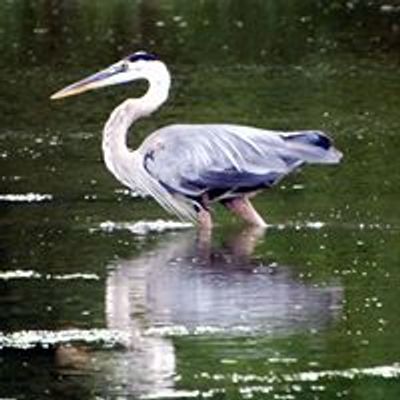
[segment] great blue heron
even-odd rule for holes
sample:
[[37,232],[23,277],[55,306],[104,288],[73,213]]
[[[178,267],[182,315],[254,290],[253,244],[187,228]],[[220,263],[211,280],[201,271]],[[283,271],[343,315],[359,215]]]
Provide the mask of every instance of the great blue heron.
[[149,115],[161,106],[168,98],[171,79],[167,66],[152,53],[137,52],[86,78],[66,87],[51,96],[52,99],[58,99],[98,88],[141,79],[147,80],[149,84],[147,92],[140,98],[128,99],[114,109],[104,127],[102,146],[106,166],[118,180],[130,188],[151,196],[166,210],[184,220],[198,221],[202,227],[211,228],[210,204],[219,201],[250,224],[265,226],[264,220],[251,205],[249,198],[261,189],[271,187],[288,174],[306,163],[334,164],[340,161],[342,154],[333,147],[331,139],[322,132],[316,131],[278,132],[237,125],[221,124],[185,124],[167,126],[157,130],[147,137],[139,148],[133,151],[128,148],[126,142],[129,127],[138,119]]

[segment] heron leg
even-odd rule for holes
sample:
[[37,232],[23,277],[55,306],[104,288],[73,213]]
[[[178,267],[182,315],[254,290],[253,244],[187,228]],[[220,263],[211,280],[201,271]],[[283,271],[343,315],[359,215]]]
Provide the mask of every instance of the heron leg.
[[212,220],[211,215],[209,211],[205,209],[200,209],[200,210],[198,213],[198,220],[200,227],[200,229],[206,232],[206,231],[210,231],[212,228]]
[[235,214],[250,224],[255,226],[266,227],[267,225],[265,221],[255,209],[247,197],[238,197],[229,200],[225,200],[223,203],[225,207],[226,207]]
[[209,207],[209,199],[207,193],[203,194],[203,195],[201,199],[201,207],[199,207],[198,214],[198,220],[200,227],[201,230],[205,232],[211,231],[212,227],[212,219]]

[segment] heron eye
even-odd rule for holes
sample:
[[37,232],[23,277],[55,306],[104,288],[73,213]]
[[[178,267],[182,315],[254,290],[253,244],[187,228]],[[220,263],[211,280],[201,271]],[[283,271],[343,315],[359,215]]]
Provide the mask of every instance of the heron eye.
[[115,71],[118,72],[126,72],[129,68],[129,64],[126,60],[122,61],[115,66]]

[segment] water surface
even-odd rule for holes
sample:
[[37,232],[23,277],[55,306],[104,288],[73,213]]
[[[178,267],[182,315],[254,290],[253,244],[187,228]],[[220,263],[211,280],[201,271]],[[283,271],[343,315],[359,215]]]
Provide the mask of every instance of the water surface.
[[[398,209],[400,169],[398,158],[400,99],[398,5],[378,2],[277,1],[207,1],[199,2],[165,1],[128,2],[110,1],[20,1],[6,2],[0,6],[0,228],[0,397],[20,399],[230,398],[313,399],[397,399],[400,394],[400,348],[398,344],[400,320],[398,311],[400,218]],[[333,167],[307,167],[285,180],[277,187],[257,197],[255,204],[269,224],[266,231],[247,229],[218,206],[215,211],[217,225],[211,237],[200,235],[192,227],[172,220],[152,201],[130,194],[103,167],[100,146],[102,127],[111,109],[127,96],[140,95],[146,86],[111,88],[54,104],[47,99],[52,92],[141,48],[157,51],[168,64],[174,77],[170,101],[155,115],[134,127],[129,143],[134,147],[152,130],[172,122],[230,122],[274,129],[321,129],[329,132],[344,155],[343,164]]]

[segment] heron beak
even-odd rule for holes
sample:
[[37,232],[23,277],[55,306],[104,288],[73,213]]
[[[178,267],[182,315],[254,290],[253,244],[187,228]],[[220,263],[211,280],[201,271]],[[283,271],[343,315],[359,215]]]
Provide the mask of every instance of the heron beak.
[[53,100],[60,99],[65,97],[77,95],[84,92],[115,84],[123,83],[129,80],[126,76],[126,69],[121,65],[116,64],[108,68],[94,74],[86,78],[74,83],[51,95],[50,99]]

